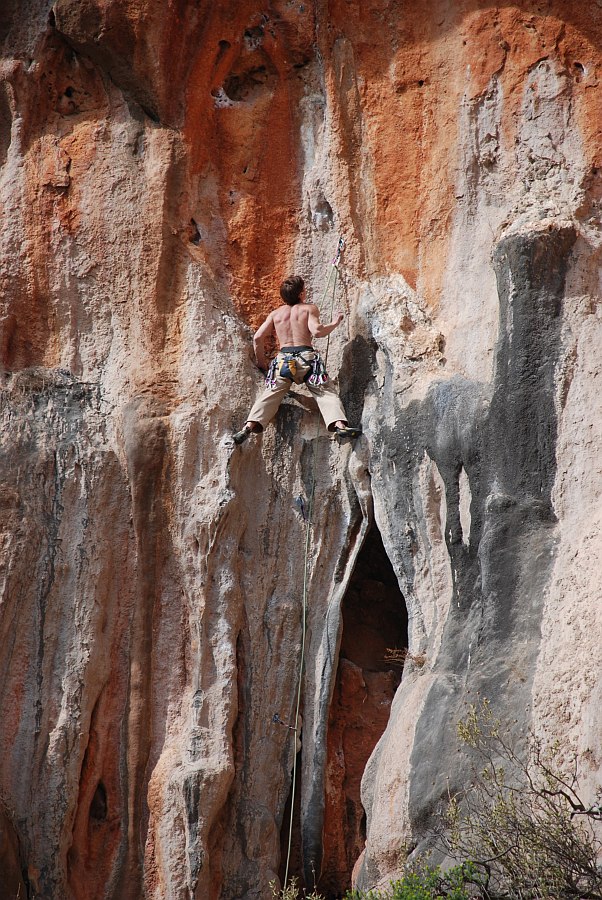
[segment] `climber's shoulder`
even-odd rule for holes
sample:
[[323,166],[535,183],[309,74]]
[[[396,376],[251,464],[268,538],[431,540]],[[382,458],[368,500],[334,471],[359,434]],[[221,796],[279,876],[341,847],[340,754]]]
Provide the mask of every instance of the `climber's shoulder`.
[[275,311],[270,313],[259,327],[255,333],[255,339],[269,334],[274,330],[275,324]]

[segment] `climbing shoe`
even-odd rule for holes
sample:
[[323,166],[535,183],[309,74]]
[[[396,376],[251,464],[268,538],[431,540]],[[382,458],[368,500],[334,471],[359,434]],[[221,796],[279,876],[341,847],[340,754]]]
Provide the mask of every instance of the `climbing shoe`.
[[341,438],[356,438],[362,434],[361,428],[353,427],[348,425],[344,427],[339,427],[335,428],[334,432],[336,437]]
[[252,429],[246,425],[242,429],[233,435],[233,440],[235,444],[239,445],[245,442],[248,438],[252,432]]

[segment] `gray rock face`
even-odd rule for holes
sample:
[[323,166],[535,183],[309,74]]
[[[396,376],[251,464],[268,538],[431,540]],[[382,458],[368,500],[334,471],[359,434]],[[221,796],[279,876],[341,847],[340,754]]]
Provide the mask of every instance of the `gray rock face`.
[[[29,0],[0,8],[0,543],[0,883],[11,898],[262,900],[285,871],[292,804],[290,872],[334,895],[351,883],[372,888],[399,872],[408,851],[425,849],[446,791],[463,784],[469,765],[454,736],[467,701],[486,695],[498,716],[576,750],[584,792],[594,793],[601,779],[602,509],[599,268],[601,198],[596,74],[602,63],[602,12],[551,0],[545,16],[525,3],[493,9],[471,1],[430,0],[415,10],[392,3],[217,4]],[[294,390],[263,434],[236,448],[231,439],[263,382],[251,361],[251,332],[276,304],[281,276],[300,270],[326,321],[340,304],[346,317],[328,344],[317,340],[352,421],[365,432],[355,443],[332,441],[306,392]],[[326,289],[340,232],[347,238],[334,299]]]
[[[494,698],[506,718],[523,720],[528,707],[534,660],[525,659],[525,645],[537,646],[541,624],[542,597],[551,569],[556,521],[550,500],[555,470],[555,434],[554,371],[560,355],[560,313],[567,259],[575,236],[571,229],[560,232],[515,235],[497,245],[495,257],[500,297],[500,329],[492,391],[484,385],[453,381],[435,386],[414,415],[418,427],[410,442],[414,452],[428,453],[441,475],[445,490],[447,518],[445,536],[452,574],[452,597],[439,658],[435,670],[438,676],[417,724],[412,755],[421,761],[410,789],[411,815],[419,822],[439,802],[448,780],[461,782],[463,772],[441,771],[438,759],[425,765],[425,747],[454,745],[453,733],[468,692]],[[464,531],[460,517],[460,472],[465,471],[471,495],[469,532]],[[420,447],[418,429],[431,438]],[[413,459],[414,474],[419,460]]]

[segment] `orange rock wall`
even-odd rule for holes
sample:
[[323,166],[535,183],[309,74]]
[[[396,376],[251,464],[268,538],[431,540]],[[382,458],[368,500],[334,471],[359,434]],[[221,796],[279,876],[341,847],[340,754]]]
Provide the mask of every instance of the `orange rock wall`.
[[[541,584],[516,563],[526,590],[541,588],[541,646],[533,636],[521,707],[552,736],[568,734],[590,761],[586,776],[593,785],[600,767],[596,676],[576,690],[579,662],[563,652],[564,608],[578,606],[586,627],[588,669],[597,673],[601,628],[594,600],[600,554],[597,366],[600,250],[602,9],[597,2],[437,0],[310,0],[228,3],[134,0],[5,0],[0,11],[0,330],[2,431],[0,465],[0,877],[12,892],[51,898],[253,898],[269,896],[269,882],[281,869],[281,834],[295,748],[289,732],[272,718],[293,719],[301,639],[299,579],[304,560],[303,520],[293,499],[316,491],[305,673],[299,807],[303,873],[340,885],[332,872],[350,852],[324,831],[336,808],[327,783],[328,732],[347,587],[368,528],[376,520],[409,610],[410,649],[428,662],[405,673],[395,703],[405,711],[390,722],[363,778],[368,841],[355,873],[363,887],[382,882],[399,869],[400,848],[417,844],[424,811],[412,804],[421,783],[419,730],[457,715],[443,686],[471,680],[450,650],[462,643],[448,623],[459,601],[460,550],[475,567],[489,552],[479,529],[499,500],[499,472],[479,486],[498,447],[514,459],[517,440],[503,424],[486,452],[467,438],[475,409],[486,416],[495,388],[525,265],[504,280],[507,241],[531,241],[536,271],[562,272],[562,299],[550,409],[555,422],[537,446],[554,446],[549,502],[556,528],[549,572],[540,554]],[[227,435],[243,420],[261,381],[251,362],[251,332],[276,305],[282,276],[302,272],[312,300],[320,300],[340,234],[347,239],[337,302],[346,314],[329,347],[329,369],[366,436],[353,448],[326,439],[309,398],[288,401],[260,441],[234,451]],[[436,399],[461,384],[471,404]],[[477,570],[466,568],[465,592],[477,591]],[[516,377],[524,386],[538,381],[526,364]],[[430,760],[442,772],[455,765],[441,755]],[[439,714],[427,712],[440,689]],[[539,360],[537,339],[525,357]]]

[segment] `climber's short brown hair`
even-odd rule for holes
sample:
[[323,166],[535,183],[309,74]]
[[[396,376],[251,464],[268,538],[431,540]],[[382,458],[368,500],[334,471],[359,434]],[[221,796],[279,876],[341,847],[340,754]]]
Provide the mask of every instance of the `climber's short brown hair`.
[[299,276],[291,276],[283,281],[280,287],[280,294],[284,302],[289,306],[293,306],[300,302],[300,296],[304,288],[304,280]]

